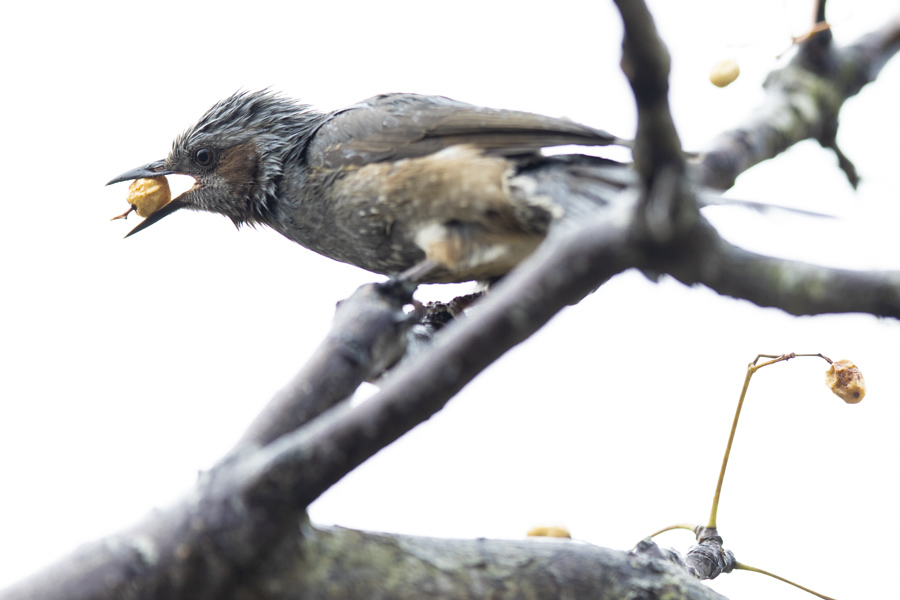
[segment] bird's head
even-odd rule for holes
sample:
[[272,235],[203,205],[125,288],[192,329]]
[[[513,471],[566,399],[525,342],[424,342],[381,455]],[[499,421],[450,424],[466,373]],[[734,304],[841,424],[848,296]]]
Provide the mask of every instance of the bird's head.
[[148,217],[127,235],[132,235],[182,208],[218,213],[227,216],[236,224],[265,222],[277,194],[277,187],[285,161],[298,155],[320,117],[307,106],[266,90],[258,92],[240,92],[212,106],[199,121],[176,138],[171,151],[165,159],[152,162],[127,172],[111,180],[107,185],[130,180],[172,174],[183,174],[195,178],[195,184],[191,188]]

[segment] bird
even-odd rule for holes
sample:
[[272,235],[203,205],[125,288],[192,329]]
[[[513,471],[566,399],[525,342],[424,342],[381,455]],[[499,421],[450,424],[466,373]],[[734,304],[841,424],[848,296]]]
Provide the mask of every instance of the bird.
[[419,283],[495,282],[504,276],[544,241],[557,222],[573,222],[593,206],[603,206],[627,184],[621,179],[622,163],[588,154],[545,155],[542,149],[565,145],[596,146],[629,145],[628,140],[571,120],[519,111],[482,107],[443,97],[405,93],[382,94],[332,112],[323,112],[269,89],[238,92],[215,104],[193,125],[177,136],[167,157],[123,173],[106,184],[173,174],[193,176],[195,185],[141,222],[129,236],[182,209],[219,213],[237,225],[268,226],[293,241],[324,256],[373,272]]

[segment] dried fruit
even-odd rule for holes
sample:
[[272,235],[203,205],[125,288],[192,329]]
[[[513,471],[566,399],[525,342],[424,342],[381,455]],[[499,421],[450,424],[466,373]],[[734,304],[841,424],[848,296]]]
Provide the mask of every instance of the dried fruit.
[[130,184],[127,201],[132,206],[124,213],[110,220],[126,218],[130,212],[134,211],[140,216],[146,218],[167,204],[171,199],[171,193],[167,179],[163,176],[158,177],[137,179]]
[[548,537],[567,538],[571,538],[571,534],[566,528],[559,526],[537,526],[532,528],[527,532],[527,536],[534,537]]
[[727,86],[737,79],[740,74],[740,68],[736,60],[732,59],[723,59],[714,64],[711,70],[709,78],[711,83],[716,86],[722,88]]
[[826,372],[826,383],[833,393],[838,396],[847,403],[854,404],[859,402],[864,398],[866,391],[866,386],[865,381],[857,366],[850,361],[846,360],[838,360],[833,363]]

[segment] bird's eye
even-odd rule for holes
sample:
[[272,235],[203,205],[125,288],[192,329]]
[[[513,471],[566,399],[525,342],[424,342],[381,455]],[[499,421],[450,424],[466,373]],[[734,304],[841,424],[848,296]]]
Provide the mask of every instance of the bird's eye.
[[197,150],[194,154],[194,158],[197,164],[204,167],[208,167],[213,163],[214,157],[213,150],[202,148]]

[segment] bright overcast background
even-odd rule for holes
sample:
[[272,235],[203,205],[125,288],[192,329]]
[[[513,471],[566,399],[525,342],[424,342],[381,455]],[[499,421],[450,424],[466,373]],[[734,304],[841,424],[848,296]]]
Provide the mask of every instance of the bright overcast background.
[[[236,229],[222,216],[182,212],[127,240],[121,238],[139,220],[108,221],[125,210],[126,184],[103,188],[114,175],[165,156],[173,138],[216,101],[239,89],[273,88],[329,110],[381,92],[413,91],[570,118],[629,137],[636,121],[631,95],[619,68],[621,25],[611,1],[501,2],[277,2],[10,2],[0,25],[3,62],[3,219],[0,223],[0,588],[88,541],[117,530],[174,501],[231,446],[273,393],[298,370],[328,330],[335,303],[378,276],[317,256],[268,230]],[[437,536],[519,538],[536,523],[564,523],[578,539],[625,550],[656,529],[678,522],[705,522],[745,366],[757,353],[818,352],[860,364],[870,389],[863,404],[847,406],[826,389],[823,360],[802,359],[764,369],[751,384],[723,493],[718,525],[740,561],[775,572],[839,599],[874,597],[895,586],[895,546],[900,528],[895,465],[899,456],[898,323],[859,315],[796,318],[662,278],[658,285],[631,271],[616,278],[492,366],[437,415],[348,476],[310,508],[314,521],[358,528]],[[717,208],[707,213],[730,240],[754,250],[847,268],[900,268],[896,182],[900,67],[896,61],[843,111],[839,140],[865,181],[853,194],[830,153],[809,141],[741,178],[730,195],[821,211],[841,217],[831,221]],[[650,3],[673,57],[671,103],[685,147],[699,150],[718,132],[737,123],[762,99],[761,83],[776,57],[810,23],[810,0],[657,0]],[[890,18],[890,2],[832,0],[829,5],[838,41],[846,42]],[[709,584],[733,599],[809,597],[772,579],[740,571]],[[732,87],[717,90],[706,80],[713,61],[736,56],[745,71]],[[685,552],[693,540],[687,531],[657,538]],[[449,289],[431,285],[422,298],[449,298]]]

